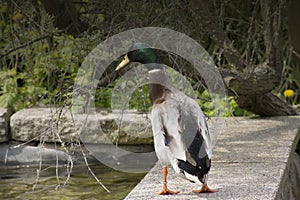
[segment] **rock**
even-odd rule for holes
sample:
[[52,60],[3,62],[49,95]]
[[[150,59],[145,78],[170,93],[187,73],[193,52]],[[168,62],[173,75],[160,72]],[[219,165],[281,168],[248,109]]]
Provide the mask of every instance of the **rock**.
[[2,143],[4,144],[0,144],[0,163],[1,165],[14,166],[19,165],[23,166],[28,165],[39,165],[40,163],[45,164],[52,164],[57,162],[60,164],[67,164],[69,157],[65,152],[58,150],[40,147],[24,145],[12,144]]
[[60,110],[59,108],[31,108],[29,109],[24,109],[17,112],[11,116],[10,124],[11,130],[11,135],[13,140],[26,142],[27,141],[38,141],[43,140],[47,142],[69,142],[78,141],[79,139],[76,133],[76,129],[70,119],[70,114],[64,110]]
[[85,143],[113,144],[117,142],[120,144],[153,144],[153,140],[150,119],[146,115],[140,114],[134,111],[118,112],[120,111],[113,111],[112,113],[102,114],[98,113],[89,115],[88,117],[85,115],[75,115],[76,126],[80,129],[80,134],[81,140]]
[[41,139],[47,142],[76,142],[104,144],[114,144],[118,141],[118,144],[153,144],[152,132],[149,118],[143,114],[139,114],[135,111],[130,111],[122,112],[116,111],[103,113],[103,112],[86,115],[86,114],[73,114],[69,111],[61,110],[58,108],[31,108],[16,112],[11,118],[11,123],[10,121],[12,139],[19,141],[40,141]]
[[9,113],[8,109],[2,108],[0,108],[0,142],[5,142],[9,140],[9,123],[10,111]]

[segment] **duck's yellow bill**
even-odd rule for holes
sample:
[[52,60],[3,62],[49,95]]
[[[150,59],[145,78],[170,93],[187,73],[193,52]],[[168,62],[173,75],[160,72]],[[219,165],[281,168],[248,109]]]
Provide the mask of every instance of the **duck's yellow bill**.
[[127,55],[125,55],[123,59],[120,64],[119,64],[115,70],[116,71],[117,71],[126,66],[130,61]]

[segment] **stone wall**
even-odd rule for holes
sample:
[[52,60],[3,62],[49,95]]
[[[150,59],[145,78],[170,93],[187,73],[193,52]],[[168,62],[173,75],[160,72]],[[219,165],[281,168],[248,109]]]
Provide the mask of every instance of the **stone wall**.
[[11,140],[22,142],[34,141],[38,142],[42,140],[46,142],[66,142],[64,143],[84,141],[83,142],[102,144],[114,143],[118,140],[118,144],[153,144],[151,125],[148,116],[134,111],[130,111],[122,112],[118,111],[93,113],[88,115],[84,114],[76,114],[72,113],[68,110],[63,110],[60,108],[33,108],[20,110],[9,117],[9,113],[6,109],[0,108],[0,142],[5,142]]
[[10,111],[9,113],[8,109],[0,108],[0,142],[5,142],[9,140],[10,139],[9,128],[9,121]]

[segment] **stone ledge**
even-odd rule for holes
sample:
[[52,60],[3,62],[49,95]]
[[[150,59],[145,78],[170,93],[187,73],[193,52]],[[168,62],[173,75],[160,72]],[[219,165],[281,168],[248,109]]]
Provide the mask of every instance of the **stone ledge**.
[[[76,129],[70,119],[70,114],[64,111],[60,118],[59,115],[59,109],[53,108],[30,108],[28,109],[24,109],[17,112],[12,115],[10,121],[11,136],[13,140],[24,142],[31,141],[37,141],[44,140],[47,142],[59,142],[60,140],[61,138],[62,142],[70,142],[78,140]],[[57,134],[59,134],[60,138],[58,138]]]
[[47,142],[74,142],[74,141],[78,142],[83,139],[83,142],[103,144],[114,144],[119,136],[119,144],[153,144],[152,132],[151,127],[150,120],[146,115],[138,113],[134,111],[127,111],[122,113],[118,111],[110,112],[102,112],[89,115],[78,114],[73,115],[68,111],[63,110],[62,113],[59,108],[32,108],[21,110],[12,115],[10,120],[11,136],[13,140],[24,142],[31,141],[39,141],[42,139]]
[[[160,191],[162,186],[162,178],[161,167],[158,162],[138,185],[131,191],[125,199],[128,200],[134,200],[177,199],[250,199],[300,199],[295,194],[300,186],[294,184],[300,181],[295,175],[290,173],[300,173],[299,165],[300,163],[299,157],[295,157],[295,149],[300,137],[300,132],[298,132],[300,125],[300,116],[293,116],[289,117],[251,118],[230,118],[226,119],[226,126],[224,131],[219,137],[217,143],[214,147],[213,154],[212,168],[210,172],[209,185],[213,188],[218,188],[219,192],[212,194],[193,194],[192,189],[199,189],[200,185],[194,184],[179,177],[174,173],[173,169],[169,169],[168,184],[171,189],[177,189],[181,191],[178,195],[164,196],[156,195],[155,192]],[[295,169],[295,164],[291,167],[291,160],[297,163],[298,168]],[[297,172],[290,170],[293,167]],[[298,180],[291,180],[291,177]]]
[[9,140],[10,139],[9,136],[9,120],[10,114],[9,110],[4,108],[0,108],[0,143],[3,142],[5,142]]

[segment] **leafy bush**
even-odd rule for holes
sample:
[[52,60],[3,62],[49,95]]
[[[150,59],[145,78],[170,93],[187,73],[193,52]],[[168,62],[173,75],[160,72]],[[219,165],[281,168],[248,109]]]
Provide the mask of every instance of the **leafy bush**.
[[16,111],[20,109],[37,105],[46,105],[53,104],[57,105],[68,104],[71,102],[72,86],[78,70],[84,58],[94,45],[90,43],[90,39],[85,34],[81,37],[75,38],[71,35],[62,33],[53,26],[53,19],[44,10],[34,6],[28,2],[23,2],[27,7],[22,8],[15,6],[19,9],[12,9],[7,2],[2,2],[0,13],[0,35],[1,41],[0,45],[1,49],[0,82],[0,107],[9,107]]
[[[235,68],[225,64],[223,52],[207,34],[193,32],[193,17],[185,14],[189,11],[187,6],[182,12],[177,13],[173,11],[183,6],[183,2],[170,3],[168,9],[163,10],[159,2],[152,4],[153,11],[149,13],[146,2],[141,2],[141,6],[136,7],[135,3],[128,3],[128,10],[124,10],[122,4],[115,2],[109,5],[104,1],[78,1],[77,7],[81,14],[81,20],[87,23],[89,28],[78,35],[71,35],[65,30],[59,30],[55,27],[54,18],[45,11],[40,1],[0,1],[0,18],[0,103],[0,107],[10,107],[16,110],[37,105],[71,105],[72,91],[75,77],[86,55],[98,44],[110,35],[126,29],[148,25],[169,27],[186,33],[197,39],[202,38],[202,44],[212,56],[220,67]],[[264,45],[262,41],[256,37],[261,38],[261,27],[256,26],[254,18],[250,20],[252,29],[240,39],[236,39],[236,32],[246,32],[249,28],[247,20],[240,20],[236,23],[226,18],[226,31],[241,48],[241,53],[249,63],[257,64],[264,60],[264,51],[260,50]],[[280,88],[276,93],[293,105],[299,104],[300,71],[287,62],[285,66],[284,78]],[[129,108],[147,112],[151,109],[147,86],[143,86],[134,92],[129,102]],[[112,82],[107,86],[101,86],[96,90],[95,105],[99,108],[110,108],[112,87],[116,83]],[[213,105],[206,90],[195,91],[195,96],[207,116],[214,116],[219,112],[218,107]],[[226,116],[252,115],[238,107],[232,96],[227,99],[228,107],[221,101],[216,103],[224,110]],[[291,89],[296,93],[291,97],[281,96],[286,89]],[[111,11],[106,6],[115,8],[121,14],[117,16],[111,15]],[[243,15],[247,16],[248,10],[243,8]],[[177,21],[173,20],[178,15],[183,18]],[[255,33],[253,38],[247,38],[252,35],[251,30]],[[287,48],[284,52],[291,52]],[[157,12],[162,14],[157,16]]]

